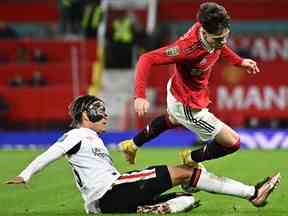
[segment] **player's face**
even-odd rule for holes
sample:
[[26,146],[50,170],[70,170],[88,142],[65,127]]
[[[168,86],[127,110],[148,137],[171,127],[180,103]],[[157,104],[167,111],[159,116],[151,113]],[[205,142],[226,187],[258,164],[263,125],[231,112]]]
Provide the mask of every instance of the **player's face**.
[[106,131],[108,120],[108,113],[107,115],[106,110],[104,102],[100,101],[99,101],[94,105],[93,109],[95,109],[95,113],[97,113],[98,120],[97,121],[93,123],[93,126],[94,130],[100,133]]
[[210,34],[206,32],[205,33],[206,40],[212,48],[217,49],[219,49],[223,47],[227,42],[227,40],[229,36],[230,31],[227,27],[222,33],[217,35],[215,34]]
[[107,128],[108,121],[108,117],[107,115],[100,120],[94,123],[92,123],[92,126],[95,131],[99,133],[105,132]]

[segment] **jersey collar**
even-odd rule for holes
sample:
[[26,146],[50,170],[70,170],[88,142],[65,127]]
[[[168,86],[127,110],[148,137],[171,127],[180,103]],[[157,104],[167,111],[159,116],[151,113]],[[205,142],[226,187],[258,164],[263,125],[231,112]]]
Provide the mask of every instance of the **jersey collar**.
[[79,129],[85,130],[92,135],[94,135],[98,136],[98,133],[95,131],[89,128],[83,127],[82,127]]

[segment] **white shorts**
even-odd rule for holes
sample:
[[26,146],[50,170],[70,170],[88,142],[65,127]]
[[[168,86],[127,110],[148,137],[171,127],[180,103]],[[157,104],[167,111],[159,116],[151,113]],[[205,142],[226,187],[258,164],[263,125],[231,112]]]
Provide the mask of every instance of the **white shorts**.
[[168,81],[167,88],[167,110],[168,114],[175,118],[179,124],[183,125],[183,126],[197,134],[200,140],[204,141],[213,140],[215,137],[221,130],[224,124],[223,122],[216,117],[206,108],[196,111],[189,107],[186,107],[173,96],[170,90],[171,80]]

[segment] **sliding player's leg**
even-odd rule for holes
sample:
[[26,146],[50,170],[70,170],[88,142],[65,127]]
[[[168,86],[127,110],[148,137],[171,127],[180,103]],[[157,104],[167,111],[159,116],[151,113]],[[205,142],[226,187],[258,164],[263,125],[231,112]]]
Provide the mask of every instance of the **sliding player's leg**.
[[195,168],[191,171],[191,169],[186,166],[181,166],[182,169],[186,169],[192,173],[191,177],[189,181],[184,183],[185,187],[189,191],[191,191],[191,188],[197,188],[204,191],[220,194],[229,195],[242,198],[247,199],[256,207],[260,207],[265,205],[268,198],[271,193],[279,183],[281,178],[280,173],[267,177],[266,179],[258,183],[254,186],[242,183],[242,182],[226,177],[217,176],[213,174],[203,170]]
[[185,184],[190,184],[191,187],[196,187],[202,190],[209,192],[240,197],[249,200],[255,206],[259,207],[265,205],[268,197],[280,181],[280,173],[269,177],[255,186],[245,184],[241,182],[225,177],[220,177],[206,171],[197,168],[193,168],[183,165],[177,166],[160,166],[150,167],[144,170],[139,171],[135,171],[121,175],[114,183],[112,188],[100,199],[99,204],[102,213],[131,213],[135,212],[152,213],[171,213],[184,211],[198,206],[198,204],[194,197],[190,194],[181,194],[180,196],[165,200],[159,200],[163,193],[175,186]]
[[[184,211],[198,206],[198,203],[191,194],[181,193],[166,195],[161,194],[174,187],[174,174],[170,175],[172,168],[165,166],[155,166],[139,171],[134,171],[121,175],[114,183],[112,188],[100,199],[99,204],[102,213],[131,213],[135,212],[142,213],[174,213]],[[177,180],[179,184],[184,182],[184,178],[182,181]],[[186,181],[188,181],[190,177],[186,176]],[[184,175],[189,175],[187,171]]]

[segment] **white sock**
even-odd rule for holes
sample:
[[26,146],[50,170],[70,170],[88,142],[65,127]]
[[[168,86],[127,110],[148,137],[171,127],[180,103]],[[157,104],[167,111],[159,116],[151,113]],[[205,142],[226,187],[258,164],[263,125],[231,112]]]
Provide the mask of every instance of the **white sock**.
[[230,195],[245,198],[249,198],[253,196],[255,192],[255,187],[250,185],[246,185],[238,181],[225,177],[220,177],[208,172],[201,172],[201,174],[197,184],[196,188],[198,188],[205,191],[214,193]]
[[167,201],[165,202],[168,203],[171,211],[171,213],[175,213],[184,211],[191,207],[195,204],[195,198],[192,196],[181,196],[174,198]]

